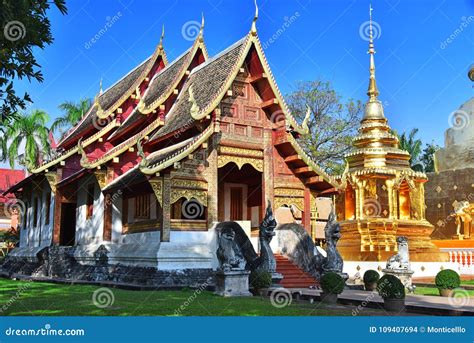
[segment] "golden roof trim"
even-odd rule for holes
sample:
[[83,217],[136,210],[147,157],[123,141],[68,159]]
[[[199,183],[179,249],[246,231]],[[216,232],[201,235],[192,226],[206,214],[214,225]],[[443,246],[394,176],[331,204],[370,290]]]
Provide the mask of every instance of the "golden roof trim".
[[199,137],[189,144],[182,148],[177,151],[176,153],[155,165],[150,167],[148,166],[139,166],[139,170],[144,174],[150,175],[155,174],[162,170],[167,168],[173,165],[174,163],[179,161],[186,157],[193,152],[207,140],[214,132],[214,124],[210,124],[206,130],[201,133]]
[[[189,50],[189,55],[186,62],[183,65],[173,80],[169,85],[167,91],[160,95],[157,99],[147,106],[143,101],[146,94],[145,92],[142,97],[136,108],[143,114],[148,114],[155,110],[167,100],[171,96],[186,73],[198,50],[200,49],[203,53],[205,60],[208,60],[208,53],[204,41],[197,38],[194,42],[193,45]],[[179,58],[175,60],[177,62]],[[149,86],[152,84],[151,82]]]
[[[78,152],[78,146],[76,145],[66,151],[55,159],[44,164],[35,169],[32,169],[30,172],[34,174],[41,172],[68,158],[69,157]],[[119,125],[115,119],[108,124],[99,131],[93,135],[84,140],[81,146],[86,147]]]
[[135,81],[129,88],[127,91],[125,91],[119,99],[107,109],[103,110],[98,108],[97,115],[101,120],[109,116],[127,100],[136,90],[145,79],[149,73],[160,56],[161,56],[165,66],[169,63],[168,62],[162,43],[161,39],[153,54],[150,58],[148,62],[146,67]]
[[287,133],[287,138],[290,143],[296,151],[306,164],[313,168],[313,170],[327,182],[333,186],[334,187],[338,186],[337,185],[337,181],[331,176],[321,169],[310,157],[299,144],[293,136],[289,133]]
[[97,167],[111,160],[126,151],[131,147],[138,143],[143,137],[147,135],[152,131],[163,124],[162,120],[158,118],[149,125],[143,130],[121,143],[105,153],[106,154],[92,161],[88,160],[81,160],[81,166],[87,169],[92,169]]

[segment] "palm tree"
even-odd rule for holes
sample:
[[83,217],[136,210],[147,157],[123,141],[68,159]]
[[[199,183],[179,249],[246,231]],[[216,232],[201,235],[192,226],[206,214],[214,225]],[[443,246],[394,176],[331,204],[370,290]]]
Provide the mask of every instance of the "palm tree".
[[[55,119],[51,127],[51,131],[54,132],[59,129],[66,127],[70,127],[76,124],[89,109],[92,104],[91,99],[84,98],[80,99],[78,103],[67,101],[59,105],[59,109],[63,111],[63,115]],[[62,136],[65,133],[60,131]]]
[[416,171],[423,171],[424,169],[423,165],[420,161],[420,157],[422,152],[422,140],[415,137],[420,129],[414,127],[407,135],[405,132],[401,135],[398,134],[396,130],[392,132],[399,138],[399,145],[400,149],[407,151],[411,155],[410,162],[411,168]]
[[25,148],[23,159],[18,163],[25,164],[27,168],[29,168],[38,163],[41,159],[50,154],[49,130],[46,126],[49,119],[49,117],[45,111],[39,110],[34,110],[29,114],[18,114],[18,117],[14,119],[8,128],[6,134],[10,143],[8,150],[8,159],[11,167],[14,168],[16,159],[18,161],[20,145],[24,144]]

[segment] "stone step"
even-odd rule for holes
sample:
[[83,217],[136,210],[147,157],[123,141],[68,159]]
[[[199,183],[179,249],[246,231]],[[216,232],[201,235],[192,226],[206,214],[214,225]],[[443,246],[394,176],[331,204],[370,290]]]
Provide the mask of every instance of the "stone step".
[[282,274],[284,278],[280,283],[280,287],[291,288],[309,288],[310,286],[314,286],[318,284],[316,280],[312,276],[305,272],[296,265],[290,261],[285,256],[281,255],[275,255],[276,262],[277,266],[276,271]]

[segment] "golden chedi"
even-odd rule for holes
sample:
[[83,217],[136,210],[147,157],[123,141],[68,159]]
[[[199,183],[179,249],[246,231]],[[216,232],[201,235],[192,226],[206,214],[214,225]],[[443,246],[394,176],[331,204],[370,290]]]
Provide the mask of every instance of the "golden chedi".
[[447,254],[440,252],[430,239],[433,227],[425,218],[424,184],[427,180],[426,174],[412,170],[409,163],[410,157],[409,153],[400,149],[397,136],[393,135],[385,117],[382,103],[378,99],[378,92],[375,75],[374,46],[371,19],[370,26],[369,54],[370,58],[370,79],[367,93],[369,97],[357,136],[353,140],[353,151],[346,155],[346,168],[341,178],[341,191],[337,199],[336,208],[342,231],[342,237],[337,246],[345,261],[378,261],[383,262],[393,255],[397,248],[396,237],[407,236],[409,244],[411,261],[439,262],[448,260]]

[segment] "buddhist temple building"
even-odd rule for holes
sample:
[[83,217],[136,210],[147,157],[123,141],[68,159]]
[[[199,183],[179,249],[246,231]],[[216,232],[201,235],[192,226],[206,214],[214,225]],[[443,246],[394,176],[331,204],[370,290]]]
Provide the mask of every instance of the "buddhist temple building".
[[[415,271],[422,275],[428,271],[430,262],[443,262],[448,260],[447,254],[441,252],[431,241],[430,237],[434,226],[426,220],[424,186],[427,181],[426,174],[410,169],[410,154],[400,149],[397,136],[393,134],[384,113],[382,102],[378,98],[379,93],[375,75],[375,51],[372,30],[372,18],[370,18],[370,36],[368,53],[370,58],[368,98],[358,134],[353,140],[353,150],[346,155],[346,168],[341,178],[341,192],[337,199],[337,213],[341,226],[342,237],[338,246],[348,268],[367,269],[362,266],[368,262],[371,268],[383,268],[388,258],[396,253],[397,246],[396,239],[399,235],[408,237],[411,261],[424,263]],[[435,273],[440,270],[437,264],[437,271],[430,271]]]
[[99,253],[105,253],[110,264],[120,266],[126,275],[132,267],[149,268],[158,271],[167,284],[174,282],[165,277],[185,275],[188,283],[208,275],[216,265],[214,227],[219,222],[229,220],[238,221],[250,236],[256,236],[268,199],[275,208],[294,206],[300,211],[302,223],[309,232],[314,232],[317,218],[316,199],[334,194],[337,182],[314,163],[298,143],[297,138],[308,131],[307,119],[299,124],[288,109],[270,70],[257,34],[256,15],[250,31],[244,37],[213,57],[208,55],[204,39],[204,18],[199,33],[191,47],[170,63],[165,52],[163,34],[153,54],[109,88],[99,93],[90,109],[59,143],[54,159],[31,167],[29,177],[9,189],[26,203],[26,212],[22,222],[20,247],[12,252],[12,256],[34,258],[38,252],[48,246],[50,259],[55,254],[69,255],[83,265],[90,264]]

